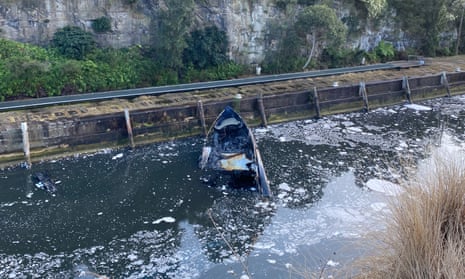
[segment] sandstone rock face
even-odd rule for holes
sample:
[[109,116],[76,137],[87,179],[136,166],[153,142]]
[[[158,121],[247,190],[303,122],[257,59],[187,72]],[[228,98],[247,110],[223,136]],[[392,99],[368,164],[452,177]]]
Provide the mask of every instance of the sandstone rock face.
[[[129,1],[119,0],[50,0],[36,1],[32,0],[12,1],[0,1],[0,36],[13,40],[43,45],[48,43],[57,29],[69,25],[78,26],[88,31],[92,31],[91,25],[92,21],[103,16],[111,18],[112,31],[104,34],[97,34],[98,41],[103,45],[117,47],[123,47],[132,45],[149,43],[150,31],[150,24],[160,4],[158,0],[140,0],[133,4],[128,4]],[[270,18],[279,16],[279,12],[274,7],[273,0],[208,0],[199,4],[194,12],[197,24],[205,25],[214,23],[227,32],[230,43],[230,57],[238,62],[246,63],[257,62],[262,59],[265,46],[264,42],[266,23]]]
[[0,33],[2,37],[18,41],[39,44],[45,44],[50,41],[57,29],[69,25],[78,26],[88,31],[92,31],[91,28],[92,21],[103,16],[110,17],[112,24],[112,33],[98,35],[98,39],[101,43],[117,47],[122,47],[145,42],[147,38],[150,17],[143,13],[145,10],[136,11],[121,1],[99,0],[46,0],[42,1],[24,0],[22,1],[4,1],[0,8]]
[[213,14],[218,16],[220,21],[227,33],[230,41],[230,57],[239,62],[246,63],[252,63],[262,61],[265,49],[265,45],[266,25],[269,20],[278,18],[283,15],[275,8],[273,0],[260,0],[256,1],[238,0],[225,0],[223,1],[210,1]]
[[[17,41],[45,45],[50,41],[57,29],[68,25],[80,27],[87,31],[93,32],[91,27],[93,20],[103,17],[111,19],[111,31],[103,34],[96,34],[97,41],[102,45],[118,48],[139,44],[150,44],[151,24],[156,18],[158,9],[163,6],[163,0],[46,0],[39,1],[34,0],[0,0],[0,36],[6,38]],[[260,63],[263,59],[266,48],[267,23],[271,21],[278,22],[288,16],[283,10],[276,7],[276,0],[204,0],[202,1],[195,1],[197,6],[194,11],[194,26],[200,26],[214,24],[226,31],[230,42],[229,51],[229,57],[239,63],[248,64]],[[359,41],[353,43],[354,47],[371,48],[370,43],[375,43],[381,39],[382,35],[376,34],[376,39],[361,36]]]

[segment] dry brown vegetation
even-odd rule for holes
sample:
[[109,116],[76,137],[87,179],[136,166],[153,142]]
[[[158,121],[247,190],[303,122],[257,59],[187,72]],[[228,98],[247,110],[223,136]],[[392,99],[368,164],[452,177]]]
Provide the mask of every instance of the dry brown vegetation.
[[420,279],[435,278],[463,278],[465,271],[465,159],[462,154],[435,154],[430,164],[405,185],[405,193],[399,196],[392,204],[392,215],[388,220],[388,228],[382,236],[379,246],[375,250],[377,255],[364,259],[359,278],[416,278]]
[[230,99],[238,93],[246,97],[251,96],[256,97],[258,93],[269,94],[278,94],[286,92],[293,92],[303,90],[308,90],[314,87],[321,88],[330,87],[334,82],[338,82],[340,86],[357,84],[362,81],[369,82],[373,81],[401,79],[403,76],[414,77],[433,75],[438,75],[444,72],[454,72],[459,68],[465,71],[465,56],[459,56],[434,58],[428,65],[420,67],[403,68],[398,70],[384,70],[367,72],[353,73],[341,75],[302,79],[262,84],[207,90],[174,94],[170,94],[159,96],[142,96],[131,100],[119,99],[96,102],[74,104],[70,104],[65,106],[53,106],[24,111],[9,111],[0,113],[0,125],[4,124],[12,124],[26,121],[28,119],[34,121],[48,121],[65,118],[72,118],[116,113],[120,113],[125,107],[131,110],[146,109],[164,106],[180,105],[196,103],[198,99],[206,100],[213,99],[217,100],[222,99]]

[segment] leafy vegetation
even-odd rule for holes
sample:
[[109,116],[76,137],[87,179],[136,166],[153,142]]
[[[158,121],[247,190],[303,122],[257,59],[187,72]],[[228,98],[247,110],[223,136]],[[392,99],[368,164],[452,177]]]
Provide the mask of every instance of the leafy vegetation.
[[0,39],[0,100],[27,97],[37,97],[125,89],[189,82],[225,79],[242,75],[247,69],[228,60],[226,54],[228,42],[225,33],[214,27],[210,27],[200,30],[194,30],[186,40],[186,46],[181,54],[177,53],[171,55],[179,55],[180,63],[174,64],[159,62],[166,57],[158,57],[171,49],[166,48],[165,52],[157,53],[154,49],[137,46],[122,49],[98,48],[95,43],[91,34],[77,27],[65,27],[57,31],[54,36],[49,48],[47,48]]
[[192,64],[194,68],[203,70],[208,68],[217,66],[225,63],[228,59],[226,55],[229,43],[225,32],[219,30],[215,25],[201,30],[195,30],[191,32],[189,37],[187,40],[187,47],[184,49],[183,56],[184,65],[188,65]]
[[279,41],[275,50],[268,51],[263,62],[263,71],[266,73],[274,73],[272,74],[287,72],[291,72],[300,71],[305,62],[305,58],[301,57],[301,39],[293,28],[290,28],[285,31],[281,31],[284,33],[284,37]]
[[303,67],[305,70],[310,62],[314,54],[319,52],[324,46],[338,48],[345,41],[347,30],[345,26],[337,16],[334,10],[324,5],[314,5],[306,8],[299,14],[295,26],[298,35],[306,39],[307,42],[311,45],[307,60]]
[[152,56],[156,63],[163,68],[170,69],[173,71],[177,72],[183,67],[182,58],[184,50],[187,46],[186,37],[188,36],[190,27],[192,23],[192,17],[194,3],[193,0],[165,0],[166,9],[161,9],[157,18],[157,21],[153,23],[153,38],[151,47],[152,51]]
[[86,55],[92,51],[95,47],[95,42],[93,38],[91,33],[87,32],[80,28],[75,26],[67,26],[60,29],[54,34],[52,41],[52,45],[59,53],[68,58],[80,60],[84,59]]
[[392,44],[387,43],[384,41],[380,41],[378,45],[374,50],[374,52],[376,55],[380,60],[380,62],[386,62],[393,59],[395,55],[395,51],[393,46],[392,45]]
[[103,33],[110,32],[111,30],[111,22],[110,18],[106,17],[103,16],[92,21],[92,29],[97,33]]
[[[172,84],[176,83],[225,79],[244,75],[250,71],[250,66],[234,64],[227,56],[229,43],[226,33],[215,26],[194,29],[194,0],[166,0],[153,19],[151,27],[151,41],[148,45],[119,49],[104,49],[98,47],[93,34],[75,26],[68,26],[57,30],[47,49],[0,39],[0,100],[26,96],[35,97]],[[337,14],[332,0],[275,0],[273,4],[287,16],[269,22],[265,39],[266,51],[264,61],[259,61],[263,73],[279,73],[300,71],[307,68],[313,69],[357,65],[364,61],[368,63],[384,62],[407,55],[410,50],[398,52],[389,41],[380,41],[378,45],[369,51],[353,48],[353,40],[363,32],[366,25],[386,16],[386,11],[395,11],[399,25],[415,43],[410,47],[418,47],[414,54],[431,55],[448,55],[465,50],[465,40],[462,34],[465,0],[350,0],[350,13],[342,18]],[[92,30],[96,33],[111,32],[111,21],[107,16],[92,20]],[[457,41],[452,41],[446,30],[458,30]],[[125,0],[123,4],[132,5],[138,1]]]
[[439,47],[440,35],[443,32],[447,30],[448,26],[447,22],[449,17],[448,8],[454,0],[391,0],[390,2],[392,7],[396,12],[397,17],[396,18],[399,23],[401,28],[406,31],[410,38],[414,40],[422,55],[435,56]]
[[359,1],[363,2],[368,13],[369,17],[373,18],[378,16],[381,15],[384,10],[387,6],[387,0],[361,0]]

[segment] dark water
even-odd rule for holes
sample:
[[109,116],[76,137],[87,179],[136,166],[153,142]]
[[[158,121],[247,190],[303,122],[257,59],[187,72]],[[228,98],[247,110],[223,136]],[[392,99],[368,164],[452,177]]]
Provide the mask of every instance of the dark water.
[[[203,174],[197,167],[197,159],[201,151],[202,139],[194,138],[152,145],[131,150],[104,150],[99,153],[34,164],[31,170],[15,167],[0,171],[0,278],[69,278],[93,272],[115,278],[209,278],[249,276],[255,278],[299,278],[299,271],[318,274],[322,267],[337,267],[350,261],[363,251],[358,242],[369,229],[375,231],[384,228],[379,218],[386,209],[386,194],[367,190],[367,182],[389,181],[396,183],[407,171],[404,162],[425,157],[430,147],[440,143],[444,134],[461,144],[464,136],[464,97],[424,102],[431,110],[399,106],[362,113],[338,115],[316,120],[300,121],[254,130],[274,193],[273,200],[263,200],[254,191],[230,189],[223,181],[213,187],[203,181]],[[35,188],[29,176],[37,171],[47,171],[52,177],[61,181],[55,196]]]

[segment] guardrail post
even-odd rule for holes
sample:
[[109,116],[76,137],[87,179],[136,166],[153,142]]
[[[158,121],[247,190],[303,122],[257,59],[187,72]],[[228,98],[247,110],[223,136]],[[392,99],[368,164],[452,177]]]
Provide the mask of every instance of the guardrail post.
[[317,118],[319,118],[321,117],[320,104],[319,95],[317,91],[317,89],[315,86],[313,89],[313,99],[315,103],[315,107]]
[[363,99],[366,112],[370,111],[369,110],[369,106],[368,99],[367,95],[365,82],[361,81],[359,87],[359,94]]
[[267,121],[265,109],[263,99],[263,94],[259,92],[257,100],[260,113],[262,122],[262,125],[265,127],[267,127]]
[[446,89],[448,98],[449,97],[451,97],[449,85],[446,73],[447,72],[443,71],[441,77],[441,85],[443,85]]
[[134,148],[135,146],[133,135],[132,127],[131,122],[129,111],[128,109],[124,109],[124,113],[125,117],[127,130],[131,148]]
[[30,148],[29,136],[28,131],[28,127],[27,122],[22,122],[21,125],[22,135],[23,149],[26,161],[26,167],[29,168],[31,167]]
[[407,96],[408,102],[411,103],[412,103],[411,94],[411,92],[409,84],[408,77],[406,76],[404,76],[403,79],[402,87],[405,92]]
[[200,121],[202,129],[204,135],[207,136],[207,131],[205,117],[203,104],[202,100],[198,100],[197,104],[197,108],[198,114]]

